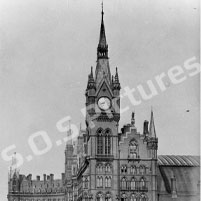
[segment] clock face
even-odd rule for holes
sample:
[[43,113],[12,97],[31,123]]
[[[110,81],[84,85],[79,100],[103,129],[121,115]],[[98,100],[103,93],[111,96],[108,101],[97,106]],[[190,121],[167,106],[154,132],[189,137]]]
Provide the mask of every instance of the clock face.
[[111,104],[111,102],[109,98],[105,97],[101,97],[100,99],[99,97],[98,104],[99,108],[103,110],[108,110],[110,108]]

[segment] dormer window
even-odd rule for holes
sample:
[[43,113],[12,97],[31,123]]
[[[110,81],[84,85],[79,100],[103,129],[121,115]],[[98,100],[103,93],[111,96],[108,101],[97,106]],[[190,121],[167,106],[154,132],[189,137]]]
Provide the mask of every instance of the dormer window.
[[134,140],[132,140],[129,145],[129,158],[133,158],[133,159],[137,158],[138,154],[137,155],[138,149],[138,145],[136,141]]

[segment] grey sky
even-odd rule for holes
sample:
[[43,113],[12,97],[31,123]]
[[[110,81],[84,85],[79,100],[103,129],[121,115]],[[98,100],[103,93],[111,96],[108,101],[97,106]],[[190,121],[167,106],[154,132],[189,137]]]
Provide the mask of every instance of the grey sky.
[[[20,153],[25,157],[32,153],[27,142],[28,138],[31,134],[40,130],[45,130],[53,142],[64,137],[66,133],[59,133],[56,127],[56,122],[68,115],[72,117],[72,122],[79,126],[80,122],[84,125],[84,118],[80,111],[85,106],[85,99],[84,94],[91,65],[95,68],[96,60],[96,50],[98,41],[101,18],[101,1],[87,0],[0,0],[0,96],[0,151],[14,143],[18,149],[14,150]],[[109,48],[110,66],[113,75],[117,65],[118,69],[122,90],[127,86],[133,88],[140,84],[146,85],[146,81],[163,72],[167,73],[168,69],[176,65],[182,66],[186,60],[194,56],[199,60],[199,0],[132,0],[128,1],[118,0],[104,1],[106,35]],[[171,85],[164,93],[158,90],[159,94],[149,101],[143,101],[141,105],[134,108],[126,97],[121,100],[122,107],[129,106],[130,110],[121,116],[121,125],[130,122],[131,111],[135,109],[136,115],[136,124],[138,131],[142,131],[143,120],[150,120],[150,109],[152,104],[154,111],[156,131],[159,140],[159,154],[174,154],[199,155],[199,75],[193,77],[189,77],[179,85]],[[21,173],[29,174],[55,173],[57,178],[64,169],[64,144],[59,147],[54,146],[48,153],[41,156],[35,156],[31,162],[25,162],[21,169]],[[7,167],[9,163],[0,158],[0,165],[1,178],[0,185],[1,191],[0,200],[6,200],[7,186]],[[191,111],[186,112],[187,108]]]

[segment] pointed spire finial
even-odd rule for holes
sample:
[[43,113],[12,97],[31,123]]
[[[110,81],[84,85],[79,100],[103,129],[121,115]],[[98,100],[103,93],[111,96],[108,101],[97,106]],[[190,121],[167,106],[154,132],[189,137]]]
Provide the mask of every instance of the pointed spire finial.
[[118,84],[119,83],[119,79],[117,66],[116,69],[115,80]]
[[149,133],[150,137],[152,137],[156,138],[156,134],[154,122],[153,109],[152,105],[151,108],[151,117],[150,122]]
[[91,75],[93,79],[93,67],[91,65]]
[[98,57],[96,58],[108,58],[108,46],[106,40],[105,29],[103,15],[104,15],[103,6],[103,0],[102,3],[102,7],[101,16],[102,14],[101,23],[100,34],[98,47],[97,50],[97,55]]
[[103,0],[102,1],[101,5],[102,7],[102,13],[101,11],[102,15],[102,19],[104,14],[103,7]]

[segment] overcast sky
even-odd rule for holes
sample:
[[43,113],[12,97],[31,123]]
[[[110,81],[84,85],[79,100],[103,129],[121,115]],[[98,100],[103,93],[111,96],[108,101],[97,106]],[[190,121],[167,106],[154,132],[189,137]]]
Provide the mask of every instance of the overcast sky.
[[[56,141],[63,138],[66,134],[58,132],[55,124],[64,117],[71,116],[73,124],[80,125],[84,128],[84,118],[80,110],[85,106],[85,99],[84,94],[86,87],[88,74],[91,66],[96,66],[96,51],[99,35],[101,16],[101,1],[94,0],[0,0],[0,117],[0,151],[13,144],[17,147],[14,151],[21,153],[25,161],[21,169],[21,174],[33,173],[33,176],[52,173],[58,178],[64,170],[64,143],[58,147],[54,145]],[[119,75],[123,94],[125,87],[135,88],[140,84],[146,87],[147,80],[154,80],[155,76],[163,73],[167,74],[168,70],[177,64],[183,68],[185,61],[195,56],[199,63],[199,0],[110,0],[104,2],[106,35],[109,48],[109,54],[111,71],[114,75],[116,65],[119,70]],[[185,70],[186,80],[176,86],[169,81],[167,91],[161,92],[156,84],[158,95],[149,100],[143,102],[138,106],[134,107],[128,98],[124,97],[121,102],[122,108],[129,107],[129,111],[122,113],[120,126],[130,122],[131,111],[135,109],[136,126],[141,133],[143,121],[150,118],[150,108],[153,106],[157,137],[159,138],[159,154],[172,154],[199,155],[199,74],[190,78]],[[28,145],[28,139],[30,135],[41,130],[46,131],[53,144],[53,148],[46,154],[39,156],[35,156]],[[11,162],[5,162],[1,157],[0,162],[1,179],[0,184],[0,201],[6,200],[7,188],[7,167]],[[32,162],[27,162],[26,155],[33,155]],[[42,142],[37,142],[39,147]]]

